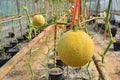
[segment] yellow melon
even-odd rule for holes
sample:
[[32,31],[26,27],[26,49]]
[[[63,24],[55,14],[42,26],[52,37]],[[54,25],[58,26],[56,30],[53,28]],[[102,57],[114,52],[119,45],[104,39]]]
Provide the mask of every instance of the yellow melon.
[[45,20],[43,16],[39,14],[34,16],[33,17],[33,25],[36,26],[43,26],[45,24]]
[[71,10],[69,8],[67,11],[67,12],[68,17],[71,13]]
[[93,41],[90,36],[86,33],[82,31],[78,30],[77,31],[71,30],[67,32],[63,34],[63,35],[59,41],[58,42],[57,46],[58,52],[60,54],[58,54],[63,62],[68,65],[76,67],[80,67],[85,65],[86,64],[91,60],[92,60],[92,58],[94,51],[94,45]]

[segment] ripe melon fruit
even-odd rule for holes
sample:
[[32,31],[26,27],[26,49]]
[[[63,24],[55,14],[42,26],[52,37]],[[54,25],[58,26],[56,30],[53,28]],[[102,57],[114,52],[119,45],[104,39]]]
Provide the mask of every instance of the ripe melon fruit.
[[71,14],[71,10],[69,9],[66,11],[68,16]]
[[45,20],[43,16],[39,14],[35,15],[33,17],[33,25],[36,26],[43,26],[45,24]]
[[75,30],[71,30],[63,34],[61,38],[58,42],[57,46],[58,52],[60,54],[58,54],[63,62],[68,65],[75,67],[79,67],[83,66],[89,62],[89,61],[93,59],[92,58],[94,51],[94,45],[93,41],[90,36],[86,33],[82,31],[78,30],[74,31]]

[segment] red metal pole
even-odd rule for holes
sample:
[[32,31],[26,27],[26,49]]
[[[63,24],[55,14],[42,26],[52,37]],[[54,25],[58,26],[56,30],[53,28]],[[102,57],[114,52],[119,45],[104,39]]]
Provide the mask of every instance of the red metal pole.
[[74,0],[74,4],[75,8],[74,7],[72,14],[73,12],[71,23],[71,29],[74,24],[75,19],[77,10],[78,12],[78,24],[80,27],[80,15],[81,11],[80,13],[81,9],[81,5],[79,4],[81,4],[81,0]]
[[81,0],[78,0],[77,4],[78,4],[77,8],[78,6],[78,25],[81,26],[80,21],[81,9]]
[[77,0],[74,0],[74,4],[75,8],[74,7],[72,14],[73,12],[71,23],[71,30],[72,28],[72,27],[74,24],[76,14],[77,8]]

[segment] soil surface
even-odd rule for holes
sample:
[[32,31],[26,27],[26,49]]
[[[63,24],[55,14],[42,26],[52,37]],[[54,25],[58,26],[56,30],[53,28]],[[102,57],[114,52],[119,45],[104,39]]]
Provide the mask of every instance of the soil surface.
[[[3,79],[4,80],[35,80],[46,80],[45,78],[48,71],[46,67],[45,67],[47,63],[47,58],[48,60],[46,53],[47,55],[48,47],[46,45],[46,37],[45,37],[39,41],[36,45],[34,45],[33,49],[34,53],[33,51],[32,66],[32,68],[35,74],[35,75],[32,79],[28,65],[29,53],[28,53],[24,56],[23,57],[13,68]],[[80,70],[80,68],[72,67],[65,67],[65,78],[67,74],[67,79],[65,80],[82,80],[79,78],[91,78],[91,80],[97,80],[97,79],[99,75],[95,66],[93,62],[94,61],[92,61],[89,68],[89,73],[86,70],[86,66],[88,65],[83,66]],[[111,47],[111,48],[107,54],[105,58],[105,68],[112,80],[120,80],[120,51],[113,51],[113,47]],[[94,38],[93,37],[95,44],[95,54],[97,54],[98,50],[101,53],[103,53],[105,49],[106,48],[109,41],[109,39],[108,37],[105,41],[103,35],[99,34],[101,33],[91,32],[93,34]],[[54,33],[52,32],[50,32],[47,34],[48,38],[48,43],[49,47],[53,46],[53,41],[54,43],[53,37],[54,39]],[[53,49],[52,49],[49,54],[49,56],[53,55]],[[53,63],[53,60],[51,59],[50,58],[49,62]],[[120,29],[119,27],[118,31],[119,29],[118,34],[120,34]],[[77,77],[78,79],[75,78]],[[89,76],[87,75],[89,74]],[[118,38],[118,35],[117,36]]]

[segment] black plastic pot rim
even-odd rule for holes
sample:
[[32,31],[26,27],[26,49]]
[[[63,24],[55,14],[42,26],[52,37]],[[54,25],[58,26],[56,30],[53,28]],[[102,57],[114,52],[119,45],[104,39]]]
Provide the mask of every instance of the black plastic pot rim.
[[7,44],[3,47],[7,47],[11,46],[11,44]]
[[1,58],[1,60],[8,59],[12,58],[11,57],[10,55],[6,55],[6,56]]
[[20,50],[18,49],[17,49],[13,51],[11,50],[12,51],[8,51],[8,53],[12,53],[17,52]]
[[5,44],[4,49],[12,48],[12,45],[10,44],[6,45]]
[[22,37],[19,37],[17,38],[21,40],[24,39],[23,35]]
[[16,40],[11,40],[13,41],[9,41],[12,42],[19,42]]
[[59,75],[64,73],[65,72],[62,72],[58,73],[48,73],[51,75]]
[[[60,68],[62,71],[63,72],[55,73],[51,73],[49,69],[49,74],[54,75],[59,75],[64,73],[64,69],[60,67],[56,67],[56,68]],[[55,68],[54,66],[53,68]],[[51,69],[52,69],[52,68],[51,67]]]

